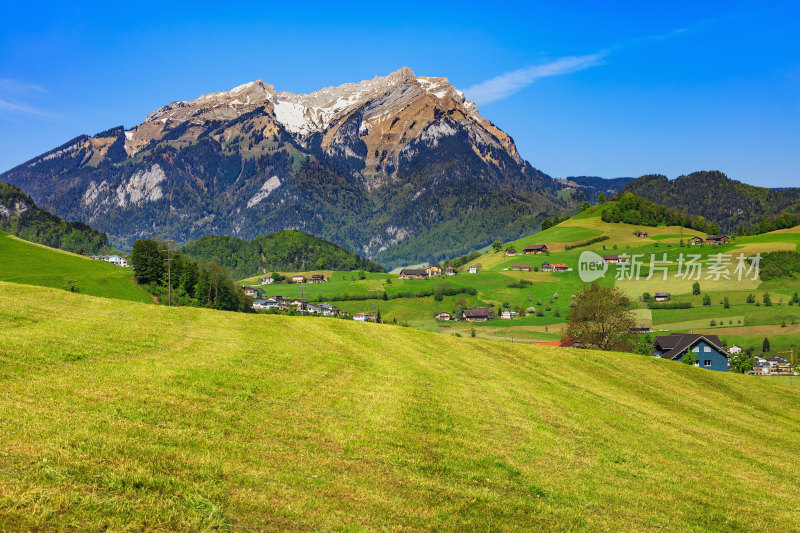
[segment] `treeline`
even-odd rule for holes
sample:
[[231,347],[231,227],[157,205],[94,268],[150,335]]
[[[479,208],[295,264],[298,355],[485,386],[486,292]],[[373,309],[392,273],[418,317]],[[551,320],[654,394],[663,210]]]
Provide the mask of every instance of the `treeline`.
[[550,228],[555,226],[569,219],[571,217],[567,216],[560,217],[555,215],[552,219],[544,219],[541,224],[541,230],[543,231]]
[[791,228],[800,225],[800,214],[788,213],[783,213],[769,217],[763,217],[756,225],[742,225],[737,228],[736,234],[741,236],[750,235],[757,235],[783,229]]
[[152,293],[160,297],[161,301],[166,301],[170,287],[173,305],[204,307],[222,310],[247,312],[251,310],[252,300],[238,287],[232,281],[226,269],[217,263],[202,261],[197,262],[180,253],[170,253],[165,243],[149,239],[135,241],[130,258],[130,264],[134,269],[136,280]]
[[394,299],[405,298],[421,298],[433,296],[435,300],[440,301],[446,296],[455,296],[461,294],[477,295],[477,290],[473,287],[465,287],[453,288],[446,282],[438,283],[435,288],[422,289],[417,292],[410,291],[405,291],[389,294],[384,291],[380,296],[369,294],[353,294],[345,293],[328,297],[327,299],[331,301],[357,301],[381,299],[385,301]]
[[759,277],[765,281],[775,278],[792,276],[800,274],[800,253],[792,251],[775,251],[773,252],[768,252],[762,255],[759,266]]
[[658,225],[679,226],[710,234],[718,234],[721,230],[716,223],[707,221],[704,217],[688,215],[658,204],[629,192],[618,195],[615,205],[604,210],[601,215],[602,221],[610,223],[624,223],[634,225],[649,226],[653,227]]
[[565,245],[565,250],[569,250],[590,245],[595,243],[604,241],[609,239],[610,237],[606,235],[600,235],[602,236],[595,237],[587,240],[572,244]]
[[180,251],[191,258],[217,262],[229,269],[232,275],[240,279],[273,271],[341,270],[345,271],[362,270],[373,272],[385,272],[384,268],[376,262],[359,256],[340,246],[297,230],[286,230],[258,237],[251,241],[229,236],[209,235],[187,244]]
[[[32,199],[19,188],[0,182],[0,229],[26,240],[79,254],[94,255],[110,250],[107,235],[81,222],[68,222],[35,205]],[[17,215],[10,215],[22,211]]]
[[442,269],[449,267],[458,268],[476,259],[482,255],[481,252],[476,251],[466,255],[450,260],[451,259],[445,260],[438,265]]

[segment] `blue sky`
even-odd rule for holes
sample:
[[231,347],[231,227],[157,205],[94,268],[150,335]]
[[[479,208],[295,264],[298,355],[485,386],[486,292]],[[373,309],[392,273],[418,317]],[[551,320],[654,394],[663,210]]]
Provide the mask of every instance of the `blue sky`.
[[371,78],[409,65],[418,75],[445,76],[479,103],[480,112],[514,137],[522,156],[551,176],[590,175],[609,177],[662,173],[672,178],[697,170],[718,169],[743,182],[774,187],[800,184],[800,3],[739,1],[721,2],[495,2],[289,3],[203,2],[186,3],[108,2],[20,3],[4,7],[0,35],[0,172],[84,133],[93,134],[116,125],[131,127],[160,105],[262,78],[279,89],[305,93],[325,86]]

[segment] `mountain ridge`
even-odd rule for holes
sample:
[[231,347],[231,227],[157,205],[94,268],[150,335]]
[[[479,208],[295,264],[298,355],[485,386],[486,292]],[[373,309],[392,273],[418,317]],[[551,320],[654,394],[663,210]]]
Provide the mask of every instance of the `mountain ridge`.
[[2,174],[0,178],[25,189],[37,202],[61,216],[84,221],[106,231],[114,244],[127,248],[135,239],[162,236],[184,242],[210,234],[224,234],[247,239],[285,229],[303,230],[388,265],[426,261],[460,254],[498,238],[509,239],[537,227],[546,216],[574,208],[574,201],[559,198],[556,192],[564,186],[521,159],[512,138],[480,115],[475,105],[443,77],[417,77],[411,69],[403,68],[386,76],[303,94],[281,92],[260,80],[190,100],[172,102],[151,112],[142,123],[129,129],[117,126],[94,136],[82,135]]

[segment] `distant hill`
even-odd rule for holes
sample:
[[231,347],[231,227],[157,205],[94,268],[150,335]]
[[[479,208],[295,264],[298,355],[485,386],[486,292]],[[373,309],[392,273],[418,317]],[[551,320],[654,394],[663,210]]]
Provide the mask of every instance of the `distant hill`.
[[800,188],[772,189],[748,185],[729,178],[723,173],[718,171],[702,171],[679,177],[671,181],[664,175],[646,175],[638,178],[625,185],[622,192],[631,192],[659,204],[694,215],[698,215],[717,223],[724,232],[732,232],[741,226],[755,226],[761,221],[762,217],[771,218],[783,213],[800,213]]
[[20,189],[0,181],[0,229],[29,241],[77,253],[96,254],[109,246],[106,234],[80,222],[68,222],[38,207],[30,197]]
[[600,194],[604,194],[610,196],[618,192],[629,183],[635,179],[631,177],[605,178],[595,176],[571,176],[564,179],[568,184],[577,185],[584,194],[586,201],[595,202]]
[[181,252],[194,259],[203,259],[217,262],[228,268],[234,277],[240,279],[271,271],[304,271],[316,269],[351,270],[364,270],[372,272],[384,272],[384,268],[376,262],[359,256],[340,246],[297,230],[284,230],[255,238],[251,241],[229,236],[209,235],[189,243],[182,247]]
[[82,294],[147,303],[152,302],[150,295],[132,280],[132,270],[116,266],[104,261],[95,260],[75,254],[26,241],[0,230],[0,281],[55,288],[64,288],[71,280],[75,288]]

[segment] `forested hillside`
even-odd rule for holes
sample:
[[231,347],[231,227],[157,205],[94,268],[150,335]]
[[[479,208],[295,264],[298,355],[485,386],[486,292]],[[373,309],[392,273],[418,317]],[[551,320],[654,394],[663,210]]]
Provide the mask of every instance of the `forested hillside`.
[[317,269],[350,270],[364,270],[372,272],[384,272],[383,266],[373,261],[359,256],[340,246],[297,230],[285,230],[257,237],[251,241],[223,235],[209,235],[187,244],[181,249],[182,253],[195,259],[202,259],[216,262],[228,268],[233,276],[239,279],[274,271],[305,271]]
[[[621,191],[634,193],[659,204],[695,215],[700,215],[719,224],[722,231],[733,232],[742,227],[744,233],[759,233],[796,225],[796,219],[786,221],[784,217],[778,217],[782,213],[800,213],[800,189],[771,189],[749,185],[728,178],[724,173],[717,171],[702,171],[679,177],[672,181],[662,175],[647,175],[640,177],[626,185]],[[766,221],[761,229],[762,218]],[[786,227],[781,221],[791,225]]]
[[617,199],[616,203],[608,207],[602,212],[601,219],[605,222],[648,226],[652,227],[660,225],[679,226],[711,234],[719,233],[720,229],[716,223],[707,221],[703,216],[691,216],[652,202],[633,193],[622,193]]
[[69,251],[89,255],[99,253],[108,246],[106,234],[98,231],[86,224],[79,222],[68,222],[38,207],[28,195],[18,188],[0,181],[0,229],[26,240]]

